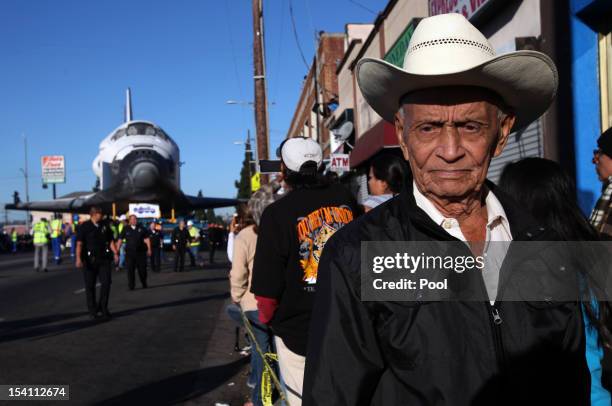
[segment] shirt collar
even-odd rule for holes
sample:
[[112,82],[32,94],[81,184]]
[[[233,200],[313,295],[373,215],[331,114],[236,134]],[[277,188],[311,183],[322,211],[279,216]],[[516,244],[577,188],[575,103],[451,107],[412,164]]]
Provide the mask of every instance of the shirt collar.
[[[503,207],[493,192],[489,190],[485,199],[485,204],[487,208],[487,214],[488,218],[487,223],[487,227],[491,229],[500,223],[510,235],[510,231],[509,222]],[[420,192],[415,182],[413,180],[413,193],[417,206],[423,210],[435,223],[441,226],[449,218],[444,217],[431,201]]]

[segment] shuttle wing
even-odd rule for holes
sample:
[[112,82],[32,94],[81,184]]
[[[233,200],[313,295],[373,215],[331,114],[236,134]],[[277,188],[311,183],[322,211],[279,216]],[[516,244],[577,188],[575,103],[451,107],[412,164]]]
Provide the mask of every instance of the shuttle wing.
[[89,201],[99,193],[87,192],[78,192],[54,200],[44,201],[38,201],[26,203],[10,204],[5,205],[5,210],[24,210],[37,211],[60,212],[86,212],[91,204],[87,205]]
[[92,206],[100,206],[105,213],[111,213],[113,203],[117,204],[115,208],[117,213],[122,213],[127,211],[129,203],[159,203],[162,212],[168,214],[173,207],[177,214],[190,212],[197,209],[203,209],[227,207],[235,206],[240,203],[240,199],[190,196],[179,193],[167,192],[163,199],[143,199],[139,196],[126,196],[111,190],[104,190],[96,193],[89,192],[75,193],[50,201],[37,201],[28,203],[10,204],[5,205],[5,210],[21,210],[76,213],[87,213]]
[[200,209],[218,208],[235,206],[242,201],[238,199],[228,198],[202,197],[184,195],[191,210]]

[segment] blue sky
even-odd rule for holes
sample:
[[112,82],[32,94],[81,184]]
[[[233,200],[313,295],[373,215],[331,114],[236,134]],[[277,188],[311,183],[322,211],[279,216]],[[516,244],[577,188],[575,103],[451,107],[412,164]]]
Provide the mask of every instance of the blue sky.
[[[236,194],[233,182],[238,177],[244,149],[232,141],[245,140],[247,128],[255,133],[252,107],[226,104],[227,99],[250,101],[253,97],[252,66],[252,21],[250,0],[181,0],[177,1],[141,0],[120,1],[40,0],[3,0],[0,4],[0,137],[3,155],[0,174],[0,202],[9,202],[15,189],[25,199],[23,176],[19,169],[24,167],[23,133],[27,136],[29,146],[30,200],[50,199],[51,189],[41,189],[40,155],[61,154],[66,156],[67,184],[58,185],[58,196],[76,190],[90,190],[96,179],[90,167],[101,140],[122,122],[125,87],[132,87],[134,118],[153,121],[165,129],[181,149],[183,191],[194,195],[200,189],[208,196],[230,197]],[[273,150],[285,136],[307,71],[298,52],[291,25],[288,0],[264,0],[264,6],[269,100],[276,103],[270,107],[271,146]],[[292,0],[298,35],[308,62],[314,54],[314,31],[342,32],[348,22],[373,22],[376,15],[366,9],[378,12],[386,5],[385,0]]]

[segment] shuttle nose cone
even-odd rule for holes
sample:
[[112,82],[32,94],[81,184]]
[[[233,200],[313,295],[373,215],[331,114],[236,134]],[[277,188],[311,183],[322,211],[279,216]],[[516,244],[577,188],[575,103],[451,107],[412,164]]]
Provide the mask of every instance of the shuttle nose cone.
[[136,165],[132,168],[131,174],[134,186],[138,188],[150,188],[154,186],[156,182],[159,177],[159,171],[156,165],[152,163],[148,162],[141,162]]

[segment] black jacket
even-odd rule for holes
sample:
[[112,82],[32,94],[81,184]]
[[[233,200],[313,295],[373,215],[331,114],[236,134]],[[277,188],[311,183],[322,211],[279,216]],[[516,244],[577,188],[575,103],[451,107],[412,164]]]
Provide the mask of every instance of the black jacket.
[[[495,306],[501,318],[501,324],[495,324],[490,302],[361,302],[360,297],[360,241],[410,241],[455,240],[433,221],[416,204],[410,187],[406,191],[338,231],[326,245],[320,265],[316,299],[310,328],[303,394],[303,405],[428,405],[589,405],[590,377],[586,363],[582,315],[579,302],[496,302]],[[515,241],[527,240],[548,241],[555,239],[551,233],[539,226],[491,184],[507,215]],[[500,275],[500,291],[503,283]]]
[[187,244],[191,241],[191,237],[186,227],[181,230],[177,225],[174,229],[171,236],[172,244],[181,249],[185,248]]

